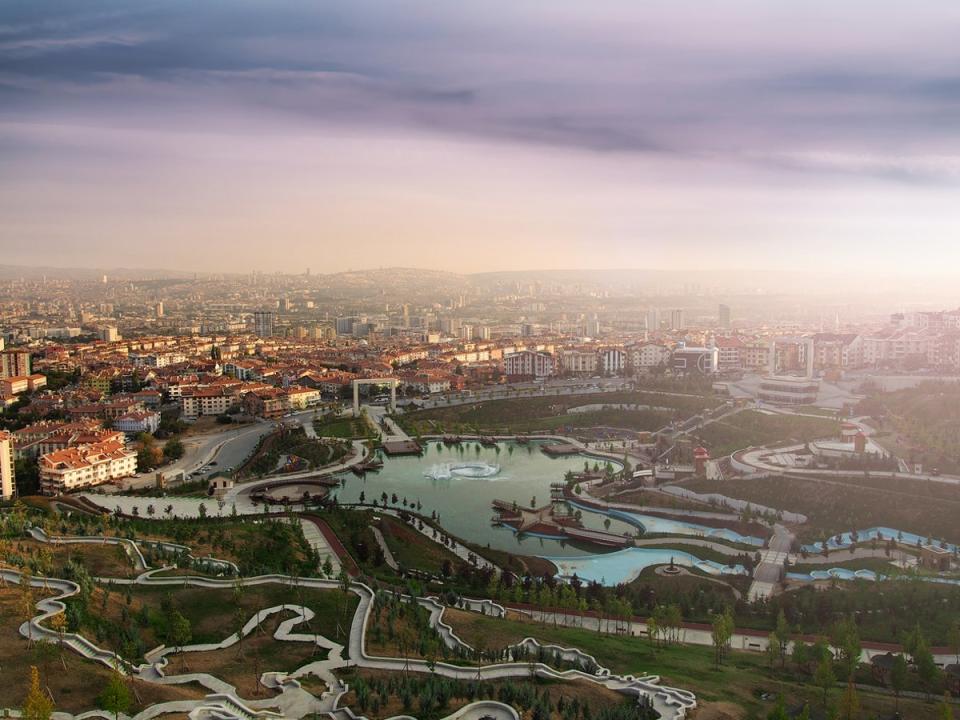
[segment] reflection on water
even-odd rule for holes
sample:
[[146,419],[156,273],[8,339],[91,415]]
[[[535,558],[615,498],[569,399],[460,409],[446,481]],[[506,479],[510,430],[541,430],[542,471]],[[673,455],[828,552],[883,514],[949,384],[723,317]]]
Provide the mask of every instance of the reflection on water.
[[628,548],[614,552],[601,555],[566,557],[548,557],[559,569],[561,576],[571,577],[575,575],[583,581],[594,581],[607,585],[613,585],[634,580],[644,569],[653,565],[665,565],[672,561],[675,565],[697,569],[712,575],[745,575],[747,570],[741,565],[730,567],[709,561],[702,560],[689,553],[667,549],[639,548]]
[[601,468],[605,461],[580,456],[553,458],[541,453],[539,442],[532,441],[527,445],[500,443],[493,447],[485,447],[471,441],[459,446],[446,446],[435,442],[427,443],[423,456],[384,457],[384,468],[363,478],[350,477],[336,493],[339,502],[358,502],[361,490],[367,502],[380,501],[385,493],[389,500],[396,493],[401,508],[404,497],[411,504],[422,503],[422,514],[437,512],[444,527],[456,536],[491,548],[531,555],[554,554],[578,554],[593,552],[564,541],[515,534],[508,528],[492,526],[492,500],[498,499],[528,507],[532,504],[542,506],[550,503],[550,483],[563,482],[567,472],[583,471],[585,462],[592,469],[597,462]]

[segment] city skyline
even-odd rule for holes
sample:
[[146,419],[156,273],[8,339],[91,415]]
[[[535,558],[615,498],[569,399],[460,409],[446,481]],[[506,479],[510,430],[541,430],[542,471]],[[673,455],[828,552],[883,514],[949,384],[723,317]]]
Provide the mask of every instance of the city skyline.
[[956,7],[933,1],[909,12],[892,5],[811,3],[799,8],[740,1],[716,9],[695,3],[559,5],[547,12],[535,6],[336,3],[209,6],[102,3],[65,10],[44,2],[7,5],[0,33],[0,137],[7,161],[0,175],[0,242],[7,263],[29,265],[172,267],[208,272],[295,271],[306,264],[319,273],[378,266],[426,267],[466,272],[518,269],[639,267],[668,269],[829,270],[921,276],[960,259],[955,239],[960,213],[953,199],[960,174],[956,136]]

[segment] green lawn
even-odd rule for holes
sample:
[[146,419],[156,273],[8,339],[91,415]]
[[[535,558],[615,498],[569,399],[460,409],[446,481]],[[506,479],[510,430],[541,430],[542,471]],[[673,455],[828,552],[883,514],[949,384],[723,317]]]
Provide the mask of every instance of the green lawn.
[[[703,646],[677,645],[655,648],[645,639],[619,635],[599,634],[593,630],[545,625],[526,621],[497,619],[475,613],[449,612],[444,617],[464,639],[483,637],[487,647],[499,647],[531,636],[543,642],[578,648],[594,656],[600,663],[616,673],[649,674],[660,675],[664,684],[691,690],[696,693],[701,704],[719,702],[732,703],[743,708],[747,719],[762,719],[773,708],[775,696],[782,693],[788,705],[806,702],[819,708],[822,692],[789,670],[782,672],[769,668],[765,655],[732,650],[723,665],[716,667],[713,648]],[[873,717],[872,713],[893,711],[893,697],[861,692],[860,698],[865,717]],[[917,701],[901,701],[901,708],[908,713],[905,717],[930,717],[934,707]],[[830,694],[830,703],[835,702],[841,693],[839,684]],[[770,695],[766,700],[760,698],[761,692]]]
[[[584,427],[609,426],[638,430],[656,430],[674,418],[683,419],[718,406],[723,401],[708,395],[663,394],[638,391],[580,395],[534,396],[523,398],[484,401],[467,405],[414,411],[400,416],[399,421],[409,433],[427,434],[441,432],[482,431],[509,433]],[[611,407],[585,413],[568,413],[570,408],[588,405],[614,406],[618,404],[635,404],[657,409],[624,410]]]
[[382,515],[379,526],[388,547],[401,567],[415,569],[431,573],[440,573],[447,562],[449,570],[453,570],[463,562],[452,552],[423,535],[419,531],[388,515]]
[[702,429],[692,432],[711,453],[715,457],[720,457],[750,446],[766,445],[790,440],[800,442],[835,436],[838,431],[837,421],[828,418],[788,416],[784,415],[768,414],[753,410],[744,410],[723,420],[706,425]]
[[[219,642],[235,630],[233,624],[234,592],[231,588],[220,589],[174,586],[143,586],[133,590],[133,598],[151,608],[158,608],[166,594],[173,598],[174,607],[190,621],[194,643]],[[317,632],[332,639],[337,638],[337,623],[348,626],[359,599],[352,592],[345,595],[337,590],[324,590],[303,587],[299,588],[277,583],[243,588],[240,604],[249,619],[259,610],[286,603],[304,605],[313,610],[316,615],[312,623]]]
[[313,421],[314,430],[320,437],[332,437],[348,439],[372,437],[372,433],[368,424],[362,418],[319,418]]

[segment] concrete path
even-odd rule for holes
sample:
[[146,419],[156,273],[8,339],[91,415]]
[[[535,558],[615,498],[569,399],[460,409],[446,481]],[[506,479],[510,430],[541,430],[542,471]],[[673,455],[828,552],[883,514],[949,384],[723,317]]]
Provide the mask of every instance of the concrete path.
[[[352,583],[349,590],[360,598],[348,636],[347,659],[343,655],[344,647],[315,634],[295,632],[295,628],[313,618],[310,609],[292,603],[259,610],[240,630],[218,643],[186,646],[183,652],[201,652],[225,649],[240,641],[240,637],[253,632],[267,615],[286,611],[294,615],[280,623],[274,637],[279,641],[312,642],[328,651],[327,658],[309,663],[314,674],[330,678],[329,692],[339,698],[347,688],[332,676],[332,670],[350,665],[382,670],[429,673],[462,680],[520,678],[534,676],[561,681],[585,679],[626,695],[646,697],[664,720],[681,720],[696,706],[696,697],[688,691],[661,686],[657,676],[615,676],[579,649],[544,646],[550,654],[580,665],[589,658],[591,671],[577,670],[560,671],[539,662],[506,662],[476,667],[367,655],[365,648],[365,637],[375,592],[362,583]],[[68,632],[61,637],[42,622],[64,611],[63,600],[80,591],[71,581],[51,578],[31,578],[31,584],[56,594],[37,603],[40,614],[22,625],[19,632],[34,641],[61,643],[83,656],[148,681],[164,684],[196,682],[217,693],[210,701],[221,710],[221,717],[248,719],[257,716],[248,709],[278,708],[284,717],[298,718],[337,707],[304,691],[293,673],[264,672],[260,682],[281,692],[274,698],[245,703],[237,698],[235,689],[220,679],[205,673],[166,674],[172,649],[160,647],[148,653],[143,665],[134,666],[111,652],[100,649],[81,635]],[[313,578],[292,579],[278,574],[233,580],[195,577],[156,577],[152,570],[132,579],[114,579],[116,585],[197,587],[222,589],[273,583],[339,591],[339,581]],[[435,598],[412,598],[430,609],[431,623],[447,644],[469,648],[442,619],[444,608]],[[141,720],[167,712],[197,711],[204,708],[207,700],[155,704]],[[488,600],[463,601],[467,610],[490,609],[486,614],[503,616],[505,609]],[[20,583],[20,572],[0,570],[4,582]],[[529,637],[520,644],[525,649],[538,651],[541,645]]]
[[299,523],[303,532],[305,539],[319,556],[319,562],[318,569],[321,569],[328,559],[332,568],[331,577],[337,577],[341,571],[341,565],[339,557],[335,551],[331,548],[329,543],[314,521],[309,518],[298,518]]
[[793,543],[794,536],[786,527],[780,524],[776,524],[767,549],[761,551],[761,560],[754,569],[753,575],[754,579],[747,596],[750,602],[761,599],[770,597],[777,592],[779,583],[784,573],[784,565]]
[[378,527],[371,525],[370,528],[384,556],[384,559],[389,568],[395,571],[399,571],[399,566],[385,540],[380,529]]

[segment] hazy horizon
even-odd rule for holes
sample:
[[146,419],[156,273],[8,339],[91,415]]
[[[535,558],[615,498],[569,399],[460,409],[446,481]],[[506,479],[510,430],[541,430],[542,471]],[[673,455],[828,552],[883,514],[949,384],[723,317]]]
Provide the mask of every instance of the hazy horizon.
[[586,4],[297,2],[208,4],[103,1],[65,8],[48,1],[6,3],[0,14],[0,242],[5,264],[164,268],[206,272],[334,271],[393,266],[476,272],[506,269],[649,268],[729,271],[792,270],[922,277],[959,262],[960,88],[959,6],[939,1],[911,5],[815,2],[797,6],[741,0],[720,6],[693,2],[606,2]]

